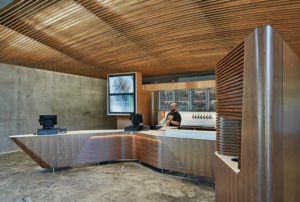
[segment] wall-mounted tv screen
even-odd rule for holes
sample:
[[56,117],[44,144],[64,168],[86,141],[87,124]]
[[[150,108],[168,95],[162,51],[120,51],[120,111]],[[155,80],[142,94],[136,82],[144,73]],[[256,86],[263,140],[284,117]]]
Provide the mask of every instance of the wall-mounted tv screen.
[[134,107],[135,101],[135,96],[133,95],[110,95],[109,98],[109,104],[110,102],[109,111],[112,113],[134,113],[135,111],[135,105]]
[[109,93],[112,94],[121,94],[134,93],[135,88],[134,83],[134,75],[125,75],[123,76],[109,76]]
[[132,73],[128,74],[108,75],[108,115],[128,115],[131,113],[135,113],[136,111],[136,96],[135,77],[135,73]]

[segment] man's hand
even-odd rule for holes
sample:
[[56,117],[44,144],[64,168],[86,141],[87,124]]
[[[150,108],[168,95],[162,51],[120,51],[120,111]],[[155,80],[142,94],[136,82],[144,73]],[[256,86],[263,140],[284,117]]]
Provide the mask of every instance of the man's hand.
[[171,121],[172,120],[166,120],[166,125],[169,126]]

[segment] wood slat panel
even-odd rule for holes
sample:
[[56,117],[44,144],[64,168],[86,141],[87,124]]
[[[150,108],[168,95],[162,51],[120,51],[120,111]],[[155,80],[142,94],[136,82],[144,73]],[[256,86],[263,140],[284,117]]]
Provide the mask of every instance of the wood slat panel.
[[223,154],[237,156],[239,168],[241,163],[241,127],[243,96],[243,89],[244,55],[244,42],[243,42],[234,49],[226,56],[216,65],[216,85],[217,107],[217,149],[218,153]]
[[[296,159],[299,155],[298,137],[299,131],[299,126],[295,122],[299,116],[298,108],[299,102],[299,58],[287,45],[276,31],[269,26],[258,28],[245,39],[245,63],[244,74],[242,124],[241,149],[241,159],[240,170],[236,170],[238,178],[232,175],[235,168],[230,160],[226,159],[224,155],[217,155],[216,166],[216,201],[299,201],[299,189],[297,185],[299,178],[298,172],[299,163]],[[221,137],[222,140],[233,144],[238,140]],[[220,143],[219,150],[229,149]],[[229,152],[235,152],[232,147]]]
[[[252,31],[255,27],[270,24],[279,32],[296,53],[300,55],[300,38],[296,37],[300,30],[300,1],[273,1],[192,1],[186,0],[164,1],[155,0],[151,1],[131,1],[61,0],[41,0],[33,1],[15,0],[11,4],[0,10],[0,62],[30,67],[105,79],[108,73],[135,72],[140,72],[145,76],[154,76],[203,72],[214,72],[216,63],[238,44],[244,37]],[[218,72],[226,74],[226,66],[236,63],[237,66],[240,61],[227,58],[217,65],[225,67]],[[235,56],[238,49],[230,53]]]

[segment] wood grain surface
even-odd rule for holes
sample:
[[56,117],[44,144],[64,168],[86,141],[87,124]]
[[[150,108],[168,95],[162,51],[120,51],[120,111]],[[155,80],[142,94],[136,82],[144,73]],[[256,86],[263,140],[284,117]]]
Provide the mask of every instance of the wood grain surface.
[[287,202],[299,200],[299,186],[296,185],[299,180],[299,175],[297,171],[299,167],[299,145],[299,124],[296,124],[296,120],[299,120],[299,105],[300,101],[299,94],[300,88],[299,73],[300,68],[299,57],[287,45],[276,31],[270,26],[258,27],[254,32],[247,36],[244,42],[245,46],[245,61],[243,95],[242,118],[241,151],[240,171],[236,174],[222,159],[216,157],[216,201],[264,201],[268,202],[272,201],[277,202],[285,201]]
[[121,1],[72,0],[32,1],[14,0],[11,4],[0,10],[0,42],[1,46],[0,55],[0,62],[48,70],[100,78],[106,78],[107,73],[134,72],[142,72],[144,76],[153,76],[170,75],[201,72],[214,72],[215,64],[237,45],[258,26],[270,24],[279,31],[292,49],[299,55],[300,53],[299,39],[298,35],[300,31],[300,2],[283,0],[275,1],[251,1],[247,0],[235,1],[191,1],[187,0],[165,1],[154,0],[150,1],[139,1],[135,0]]
[[214,169],[214,159],[215,145],[215,141],[210,140],[206,140],[183,138],[165,137],[161,137],[163,144],[163,168],[167,170],[175,171],[183,173],[187,173],[192,174],[199,176],[205,176],[214,179],[215,174]]
[[183,89],[202,88],[215,88],[216,86],[215,80],[206,80],[204,81],[200,81],[182,82],[167,83],[153,84],[145,84],[142,86],[144,90],[148,91],[152,91],[169,90],[176,90]]
[[216,86],[217,108],[217,118],[216,122],[217,130],[217,150],[219,154],[224,154],[236,156],[238,159],[238,164],[240,168],[241,162],[241,135],[242,113],[244,78],[244,42],[242,42],[222,59],[216,64]]
[[[221,202],[239,202],[239,190],[241,185],[239,183],[239,174],[236,173],[227,165],[217,156],[215,156],[215,166],[216,170],[215,183],[216,197],[216,201]],[[247,200],[250,201],[252,200]]]
[[283,166],[284,172],[283,176],[284,180],[283,184],[284,186],[284,201],[298,201],[300,197],[300,188],[299,184],[300,178],[300,174],[299,170],[300,164],[300,149],[299,145],[300,139],[300,126],[299,122],[300,118],[300,79],[300,59],[292,49],[288,46],[286,42],[283,42],[283,109],[283,115],[284,113],[283,122],[284,133],[283,136]]
[[106,161],[130,159],[137,160],[157,168],[200,176],[212,179],[214,179],[214,163],[215,141],[211,140],[192,139],[186,138],[166,137],[163,135],[153,135],[146,133],[138,132],[130,135],[119,132],[106,132],[108,133],[87,134],[83,133],[79,134],[57,135],[33,136],[27,136],[11,137],[25,152],[43,168],[55,168],[64,167],[89,163],[94,163]]

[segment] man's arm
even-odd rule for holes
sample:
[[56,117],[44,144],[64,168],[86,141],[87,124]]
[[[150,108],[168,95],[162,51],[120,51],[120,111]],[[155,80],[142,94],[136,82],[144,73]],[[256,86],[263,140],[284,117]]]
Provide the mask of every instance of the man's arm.
[[172,120],[170,120],[170,124],[171,123],[174,125],[179,126],[180,124],[180,122]]
[[181,115],[177,112],[176,117],[175,115],[173,122],[171,123],[177,126],[180,126],[181,122],[182,118],[181,120]]

